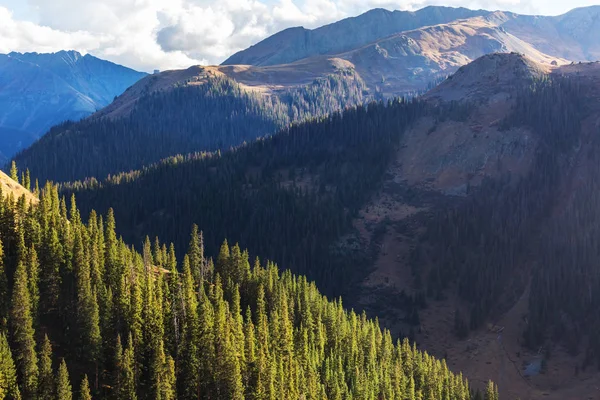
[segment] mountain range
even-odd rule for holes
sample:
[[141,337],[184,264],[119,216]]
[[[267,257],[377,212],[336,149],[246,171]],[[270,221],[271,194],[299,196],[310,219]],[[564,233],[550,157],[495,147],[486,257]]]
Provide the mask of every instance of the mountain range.
[[[595,397],[600,355],[600,303],[598,183],[600,110],[599,7],[580,8],[558,17],[526,16],[506,12],[430,7],[412,13],[377,9],[315,30],[290,28],[232,56],[220,66],[198,66],[146,76],[133,84],[106,107],[79,121],[61,123],[14,158],[28,187],[32,177],[61,184],[35,190],[40,208],[26,208],[26,200],[0,207],[0,238],[7,240],[8,277],[35,276],[38,250],[44,267],[40,287],[53,296],[41,296],[42,323],[59,316],[69,328],[55,334],[61,355],[73,340],[78,352],[65,352],[78,370],[99,374],[98,363],[107,369],[96,392],[111,397],[122,380],[140,371],[138,394],[151,395],[165,382],[175,383],[182,398],[197,398],[218,389],[223,398],[263,398],[273,390],[311,398],[452,398],[448,387],[455,387],[457,398],[482,399],[446,373],[444,384],[422,374],[419,360],[390,354],[419,354],[388,345],[392,337],[409,340],[444,362],[432,362],[429,371],[463,371],[471,388],[487,389],[486,399],[499,399],[490,378],[497,383],[503,398],[563,400]],[[344,297],[344,305],[366,312],[361,318],[345,313],[341,304],[310,306],[319,295],[305,290],[304,277],[309,277],[327,297]],[[97,341],[99,331],[102,337],[128,336],[125,353],[110,341]],[[193,357],[199,345],[207,358],[219,351],[227,356],[204,364]],[[2,190],[18,194],[26,190],[2,175]],[[389,330],[382,333],[369,327],[367,315]],[[280,276],[266,258],[291,269]],[[393,386],[387,373],[393,364],[396,377]],[[136,393],[134,380],[122,385]],[[187,254],[179,264],[174,254]]]
[[[54,130],[43,143],[38,143],[16,157],[19,164],[34,171],[42,179],[70,180],[93,176],[102,178],[111,173],[137,168],[177,153],[224,149],[257,137],[271,134],[287,124],[310,116],[314,117],[361,102],[418,94],[434,86],[462,66],[483,55],[496,52],[517,52],[546,67],[564,65],[577,60],[591,60],[599,54],[600,46],[592,39],[600,34],[598,19],[600,7],[576,9],[559,17],[526,16],[505,12],[474,11],[462,8],[429,7],[415,12],[389,11],[378,9],[313,30],[298,28],[288,29],[232,56],[221,66],[192,67],[185,70],[169,71],[146,77],[107,107],[81,123]],[[227,93],[222,99],[238,98],[237,102],[256,104],[243,107],[245,117],[236,115],[234,125],[220,113],[208,113],[201,121],[207,128],[199,128],[189,121],[180,129],[170,125],[166,131],[159,123],[145,129],[141,127],[153,118],[161,119],[162,115],[154,113],[146,119],[147,102],[162,102],[158,97],[189,96],[187,118],[192,118],[194,105],[205,104],[200,99],[215,93],[201,86],[215,86],[216,80],[228,80],[236,89]],[[65,157],[48,159],[37,151],[48,146],[66,151]],[[140,150],[136,143],[142,135],[151,135],[152,151]],[[109,129],[109,134],[118,136],[111,141],[103,133],[107,123],[122,125],[119,129]],[[73,140],[95,150],[81,158],[81,145],[74,145]],[[265,120],[262,127],[244,123],[245,118]],[[109,164],[104,156],[112,145],[115,162]],[[211,134],[206,129],[210,126],[219,127]],[[224,128],[231,131],[226,137],[220,133]],[[131,125],[143,130],[140,134]]]
[[312,30],[300,27],[287,29],[233,55],[223,62],[224,65],[244,64],[261,66],[283,64],[314,56],[344,54],[350,51],[375,44],[379,41],[406,32],[416,31],[426,27],[438,26],[437,31],[451,30],[447,24],[454,22],[484,19],[492,23],[487,32],[491,41],[498,32],[504,32],[530,44],[538,50],[549,55],[574,61],[588,61],[600,58],[600,46],[596,40],[600,24],[599,18],[600,6],[579,8],[559,16],[531,16],[499,11],[471,10],[460,8],[430,6],[414,12],[374,9],[356,17],[349,18]]
[[78,120],[88,116],[112,102],[114,98],[146,74],[102,60],[88,54],[84,56],[75,51],[63,51],[51,54],[25,53],[12,53],[0,56],[0,137],[0,156],[6,160],[20,150],[25,148],[55,125],[67,120]]
[[596,235],[596,214],[588,210],[595,202],[596,133],[600,114],[600,63],[587,63],[553,67],[514,53],[486,55],[463,67],[443,83],[415,101],[370,104],[290,127],[267,139],[261,139],[228,152],[173,157],[139,170],[115,175],[103,181],[89,180],[62,186],[65,196],[75,195],[84,213],[94,209],[104,212],[114,206],[116,222],[127,241],[140,242],[147,233],[172,240],[177,248],[186,248],[188,239],[177,226],[191,220],[215,234],[203,237],[208,254],[218,252],[219,238],[225,236],[255,250],[256,254],[288,265],[294,272],[310,275],[327,294],[344,296],[346,303],[375,315],[394,333],[415,339],[419,345],[466,373],[473,385],[482,388],[488,378],[495,380],[505,398],[555,399],[580,398],[594,391],[597,340],[587,336],[596,327],[595,298],[586,297],[600,288],[593,248],[584,244]]

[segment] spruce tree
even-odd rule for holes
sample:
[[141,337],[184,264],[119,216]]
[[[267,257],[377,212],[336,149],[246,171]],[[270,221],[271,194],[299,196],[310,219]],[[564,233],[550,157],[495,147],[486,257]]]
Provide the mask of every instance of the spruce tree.
[[198,232],[198,227],[195,223],[192,228],[192,231],[190,240],[188,253],[192,275],[196,284],[196,288],[200,286],[201,283],[204,278],[204,256],[203,241],[202,232]]
[[11,321],[12,339],[15,350],[15,358],[20,377],[22,384],[23,396],[26,398],[35,398],[37,393],[38,377],[38,364],[34,338],[35,332],[33,326],[33,319],[31,313],[31,305],[28,287],[28,280],[24,265],[21,261],[18,265],[15,273],[10,317]]
[[30,191],[31,189],[31,179],[29,169],[27,168],[25,173],[24,176],[22,185],[28,190]]
[[72,400],[72,387],[70,381],[69,374],[66,363],[64,359],[62,359],[57,373],[56,382],[56,393],[57,399],[64,400]]
[[84,377],[82,380],[80,388],[79,397],[80,400],[92,400],[88,379],[87,375],[84,375]]
[[7,338],[4,333],[0,333],[0,393],[7,399],[19,400],[21,396],[17,382],[17,373],[10,347]]
[[77,310],[78,326],[80,333],[81,347],[83,358],[86,362],[92,363],[97,367],[99,360],[101,348],[101,342],[99,312],[96,294],[92,287],[90,265],[84,246],[84,240],[82,233],[77,232],[75,236],[74,251],[74,265],[77,281]]
[[31,305],[31,313],[34,321],[37,319],[40,296],[39,291],[39,265],[37,253],[33,245],[27,251],[28,260],[27,264],[28,280],[28,285],[30,297]]
[[184,400],[197,398],[200,390],[200,380],[196,372],[200,367],[200,360],[198,348],[198,307],[197,296],[194,290],[195,284],[193,276],[190,268],[189,255],[184,257],[182,277],[182,294],[183,298],[178,301],[183,302],[184,316],[182,338],[178,356],[180,368],[180,373],[177,379],[179,398]]
[[52,347],[49,338],[45,334],[41,347],[39,359],[39,369],[38,392],[38,400],[53,400],[55,391],[54,385],[55,381],[52,366]]
[[13,160],[11,163],[10,174],[10,178],[16,182],[18,183],[19,182],[18,175],[18,170],[16,164],[17,163]]
[[4,264],[3,244],[0,240],[0,328],[7,328],[9,309],[10,302],[9,299],[9,294],[8,281]]
[[137,400],[135,373],[136,368],[135,353],[132,336],[129,334],[128,345],[123,354],[121,364],[119,370],[119,390],[117,394],[117,400]]
[[491,380],[487,383],[484,400],[498,400],[499,398],[497,388],[494,383]]

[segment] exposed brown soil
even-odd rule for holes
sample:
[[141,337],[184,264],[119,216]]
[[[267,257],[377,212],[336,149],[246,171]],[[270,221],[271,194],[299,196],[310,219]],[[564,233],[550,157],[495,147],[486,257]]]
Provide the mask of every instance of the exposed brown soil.
[[2,189],[2,193],[6,196],[13,194],[15,200],[19,199],[23,195],[25,195],[27,202],[30,203],[36,204],[40,201],[35,195],[13,180],[7,175],[4,172],[0,171],[0,184]]
[[[377,255],[370,275],[363,283],[360,303],[370,312],[379,316],[381,323],[395,334],[408,332],[410,326],[402,320],[404,315],[394,304],[394,299],[402,293],[415,293],[415,283],[411,272],[410,253],[423,229],[428,210],[450,202],[460,202],[462,196],[468,195],[463,189],[466,184],[477,185],[484,176],[494,176],[508,171],[519,175],[526,174],[537,144],[532,134],[525,129],[498,130],[498,121],[510,111],[510,96],[505,96],[503,101],[494,101],[497,97],[477,108],[465,122],[445,121],[436,125],[432,119],[424,119],[407,132],[398,152],[398,157],[388,170],[381,190],[362,211],[355,225],[367,242],[375,236],[377,224],[386,221],[384,229],[379,230]],[[552,345],[550,357],[545,360],[540,374],[532,366],[542,366],[541,360],[547,349],[528,349],[523,346],[523,333],[526,327],[529,296],[529,272],[537,261],[532,251],[531,259],[518,269],[521,273],[515,275],[495,308],[496,312],[481,329],[471,332],[465,340],[459,340],[454,331],[456,309],[464,316],[468,315],[467,308],[454,294],[452,289],[446,291],[445,299],[428,299],[427,307],[419,312],[420,326],[413,328],[418,346],[438,357],[445,357],[451,369],[464,374],[474,387],[483,388],[489,378],[497,383],[503,399],[519,399],[579,400],[600,398],[600,374],[594,366],[582,371],[583,354],[572,355],[559,344]],[[572,160],[573,168],[558,196],[553,215],[560,215],[568,206],[579,184],[587,179],[592,179],[589,153],[593,148],[590,139],[600,128],[600,110],[596,110],[593,115],[582,122],[584,134],[576,158]],[[595,94],[600,92],[600,63],[583,65],[576,64],[555,68],[553,74],[585,74],[588,84],[598,88]],[[422,196],[435,191],[438,197],[429,202],[427,198],[408,199],[403,191],[399,196],[395,189],[399,185],[409,186]],[[600,105],[600,93],[593,102]],[[411,228],[397,230],[398,225]]]

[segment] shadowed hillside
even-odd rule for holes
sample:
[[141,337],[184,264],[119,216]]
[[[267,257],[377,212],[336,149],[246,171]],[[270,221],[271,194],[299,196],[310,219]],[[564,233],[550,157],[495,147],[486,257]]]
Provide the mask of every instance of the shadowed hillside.
[[[597,375],[594,368],[597,341],[585,333],[594,330],[593,301],[579,288],[584,285],[594,292],[595,273],[585,261],[594,259],[593,254],[578,250],[593,233],[593,223],[584,229],[584,221],[568,215],[594,218],[584,204],[592,204],[593,182],[585,172],[594,156],[594,137],[600,105],[595,89],[600,82],[599,63],[549,68],[517,54],[488,55],[465,67],[419,101],[371,105],[293,127],[271,138],[247,145],[226,154],[177,157],[141,171],[116,176],[105,182],[90,181],[65,187],[66,193],[75,192],[83,208],[105,209],[116,203],[125,210],[116,215],[123,233],[135,243],[146,233],[159,234],[185,246],[186,237],[167,221],[195,221],[204,230],[218,229],[242,242],[256,244],[256,254],[287,262],[293,269],[313,276],[328,293],[348,293],[351,304],[368,309],[397,335],[408,336],[466,372],[476,386],[482,387],[491,375],[510,398],[561,398],[575,392],[582,396],[592,393],[587,382]],[[581,230],[567,241],[550,227],[561,226],[564,217]],[[155,201],[132,207],[132,193]],[[467,94],[475,101],[452,102],[457,93]],[[545,258],[563,245],[562,257]],[[207,248],[214,248],[219,244],[207,234]],[[542,372],[529,365],[545,364]],[[572,254],[588,254],[580,260]]]

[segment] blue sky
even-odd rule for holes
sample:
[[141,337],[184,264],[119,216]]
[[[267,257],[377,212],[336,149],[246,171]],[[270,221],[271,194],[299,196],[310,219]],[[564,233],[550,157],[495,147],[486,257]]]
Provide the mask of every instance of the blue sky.
[[0,53],[15,51],[53,52],[63,49],[74,49],[142,70],[181,68],[194,64],[214,64],[222,61],[234,52],[247,47],[278,31],[291,26],[317,27],[350,16],[354,16],[373,8],[380,7],[392,10],[415,10],[428,5],[464,6],[468,8],[511,11],[524,14],[557,15],[576,7],[595,5],[593,0],[575,0],[568,2],[556,0],[0,0]]

